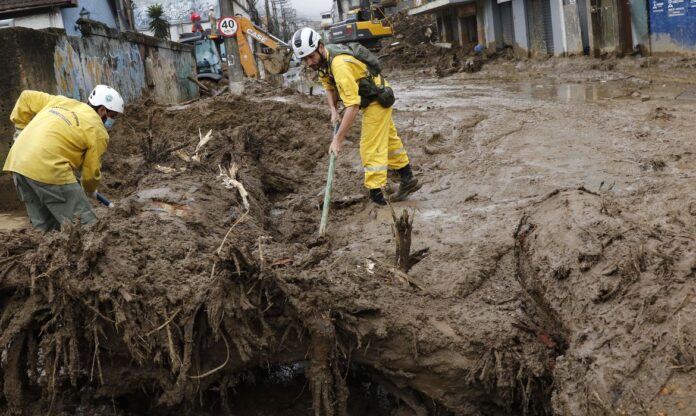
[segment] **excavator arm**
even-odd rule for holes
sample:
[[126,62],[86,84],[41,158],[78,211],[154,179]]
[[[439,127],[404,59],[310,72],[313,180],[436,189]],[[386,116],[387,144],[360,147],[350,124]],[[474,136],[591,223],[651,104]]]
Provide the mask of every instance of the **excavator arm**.
[[273,51],[271,54],[256,54],[262,62],[266,71],[272,74],[279,74],[287,72],[291,57],[289,45],[260,28],[256,26],[247,18],[240,16],[235,16],[238,26],[238,30],[236,38],[240,54],[241,64],[246,75],[253,78],[258,78],[259,75],[252,46],[248,43],[247,34],[256,41],[262,44]]

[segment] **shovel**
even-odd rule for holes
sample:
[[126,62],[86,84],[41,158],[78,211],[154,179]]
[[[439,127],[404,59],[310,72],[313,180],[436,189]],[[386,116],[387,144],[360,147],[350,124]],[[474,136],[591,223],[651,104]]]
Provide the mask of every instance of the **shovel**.
[[[98,192],[94,192],[94,196],[97,200],[99,202],[109,208],[114,208],[115,205],[105,196]],[[75,176],[77,180],[78,184],[81,184],[81,179],[80,175],[76,172],[75,171]]]
[[108,207],[109,208],[114,208],[114,205],[107,197],[103,195],[98,192],[96,192],[95,195],[96,199],[102,204]]
[[[336,154],[330,151],[330,156],[328,172],[323,205],[322,209],[322,213],[319,231],[319,236],[324,236],[326,231],[326,227],[328,222],[328,218],[329,210],[331,202],[331,196],[333,181],[334,172],[335,166]],[[336,123],[334,127],[334,133],[333,131],[334,139],[336,135],[340,126],[340,123]]]

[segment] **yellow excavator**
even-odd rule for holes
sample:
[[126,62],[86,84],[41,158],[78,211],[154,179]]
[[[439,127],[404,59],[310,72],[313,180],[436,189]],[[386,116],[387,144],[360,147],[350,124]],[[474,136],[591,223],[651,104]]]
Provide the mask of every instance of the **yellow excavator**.
[[[255,56],[259,58],[262,62],[266,71],[271,74],[281,74],[288,71],[292,54],[290,46],[252,23],[248,18],[238,15],[234,17],[238,25],[236,38],[239,49],[241,63],[246,76],[254,78],[259,78],[259,72],[256,63]],[[253,54],[252,47],[249,43],[246,34],[256,41],[262,44],[267,52]]]
[[[247,77],[258,78],[260,74],[256,62],[256,56],[261,61],[266,72],[270,74],[281,74],[288,71],[292,54],[289,45],[278,39],[252,23],[248,18],[239,15],[234,17],[238,26],[236,38],[240,55],[240,62]],[[220,46],[224,40],[215,30],[208,29],[204,32],[186,33],[180,37],[179,42],[193,45],[196,62],[197,77],[199,81],[205,80],[218,81],[223,77],[220,54]],[[264,52],[253,54],[252,45],[248,42],[247,35],[263,45]]]
[[374,1],[361,1],[361,8],[352,9],[348,12],[345,20],[335,23],[330,26],[330,43],[337,43],[358,42],[369,48],[373,49],[378,46],[378,42],[382,38],[393,36],[393,26],[386,16],[382,7],[385,3]]

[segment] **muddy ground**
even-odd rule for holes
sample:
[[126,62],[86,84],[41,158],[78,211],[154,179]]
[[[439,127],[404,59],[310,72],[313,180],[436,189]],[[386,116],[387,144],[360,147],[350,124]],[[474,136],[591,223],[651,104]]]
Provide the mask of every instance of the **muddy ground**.
[[[420,415],[563,415],[646,414],[689,415],[696,404],[696,325],[694,318],[696,251],[695,146],[694,142],[696,95],[693,60],[632,58],[602,61],[579,58],[540,62],[498,61],[486,63],[481,71],[440,78],[428,68],[389,73],[398,98],[394,117],[423,188],[408,201],[393,204],[398,214],[405,208],[414,214],[413,251],[428,248],[430,254],[410,269],[410,285],[392,266],[395,248],[390,211],[357,199],[363,195],[356,128],[338,159],[333,207],[327,240],[316,239],[330,136],[328,114],[321,99],[253,85],[246,99],[212,98],[169,108],[146,102],[131,107],[114,132],[105,162],[103,192],[117,201],[117,209],[97,208],[100,223],[88,228],[72,227],[44,236],[27,229],[1,231],[0,266],[2,409],[10,414],[51,414]],[[237,190],[224,187],[220,171],[236,163],[239,180],[248,192],[249,212]],[[194,153],[200,132],[214,131],[198,162],[183,160]]]

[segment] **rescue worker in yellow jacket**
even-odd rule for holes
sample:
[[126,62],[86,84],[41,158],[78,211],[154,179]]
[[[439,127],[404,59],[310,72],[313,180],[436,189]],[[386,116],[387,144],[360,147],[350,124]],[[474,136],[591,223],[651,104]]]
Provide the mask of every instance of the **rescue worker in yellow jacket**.
[[[20,198],[25,204],[32,226],[43,231],[59,230],[63,222],[73,220],[78,214],[82,224],[94,223],[97,219],[85,194],[94,196],[101,179],[101,158],[107,148],[109,137],[107,130],[113,126],[114,119],[124,111],[124,102],[120,94],[109,86],[97,85],[88,98],[88,104],[70,98],[29,90],[23,91],[16,103],[10,117],[16,128],[14,142],[6,159],[3,170],[12,173],[14,183]],[[81,187],[77,182],[75,172],[81,172]]]
[[[396,170],[400,177],[400,185],[392,200],[403,200],[410,194],[420,189],[421,185],[413,176],[408,156],[399,137],[392,119],[392,108],[383,106],[377,101],[371,101],[360,96],[360,85],[362,80],[371,77],[374,85],[389,86],[381,80],[381,75],[372,76],[365,63],[348,53],[337,53],[333,56],[316,31],[310,28],[304,28],[296,31],[292,39],[292,45],[296,56],[301,59],[303,64],[319,72],[320,79],[326,91],[328,103],[331,113],[331,121],[334,125],[340,122],[340,126],[330,146],[330,152],[338,154],[349,130],[362,107],[363,113],[360,144],[360,154],[364,170],[364,182],[370,193],[371,200],[379,205],[386,205],[382,189],[386,185],[388,169]],[[342,120],[337,107],[339,98],[343,101],[345,112]]]

